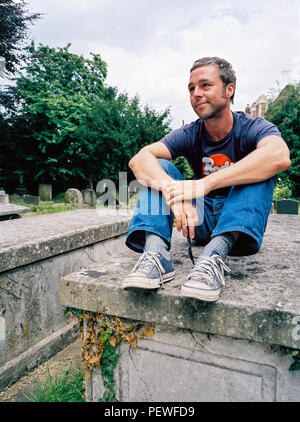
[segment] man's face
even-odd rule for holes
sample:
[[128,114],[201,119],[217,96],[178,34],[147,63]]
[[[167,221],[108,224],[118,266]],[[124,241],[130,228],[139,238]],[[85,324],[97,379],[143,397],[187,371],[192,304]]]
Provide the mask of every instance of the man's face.
[[219,74],[218,68],[214,65],[205,65],[207,66],[202,66],[196,69],[191,73],[188,87],[190,94],[190,100],[192,107],[197,115],[204,120],[210,119],[219,116],[222,111],[230,104],[230,95],[228,98],[227,92],[233,92],[229,90],[233,85],[225,88]]

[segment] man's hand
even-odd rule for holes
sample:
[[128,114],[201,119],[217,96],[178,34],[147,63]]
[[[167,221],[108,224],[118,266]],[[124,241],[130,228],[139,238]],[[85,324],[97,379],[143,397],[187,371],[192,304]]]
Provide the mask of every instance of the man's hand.
[[177,202],[170,206],[174,214],[175,218],[176,226],[178,231],[182,231],[183,236],[187,238],[187,226],[189,226],[190,239],[195,237],[195,226],[197,225],[198,219],[196,207],[191,201],[180,201],[182,202]]
[[192,240],[195,236],[195,227],[198,222],[198,218],[196,206],[193,204],[192,199],[204,196],[204,184],[200,179],[200,185],[196,185],[196,181],[177,181],[166,181],[163,186],[162,192],[167,204],[171,207],[175,217],[176,225],[178,231],[182,231],[183,236],[187,238],[187,226],[189,226],[189,233]]
[[163,194],[167,204],[171,206],[176,203],[179,203],[185,200],[191,200],[197,198],[201,198],[209,193],[208,187],[205,182],[203,178],[199,180],[177,181],[168,182],[163,189]]

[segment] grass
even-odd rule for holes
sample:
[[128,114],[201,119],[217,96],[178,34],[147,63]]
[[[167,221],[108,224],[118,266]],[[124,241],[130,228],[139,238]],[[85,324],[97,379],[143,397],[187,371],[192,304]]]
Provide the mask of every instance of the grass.
[[[9,195],[9,200],[11,204],[16,204],[30,208],[30,215],[38,215],[49,214],[67,211],[77,210],[78,208],[69,203],[64,203],[64,193],[60,193],[51,201],[43,201],[38,205],[24,203],[22,197],[16,194]],[[84,206],[85,209],[95,209],[93,210],[100,209],[107,210],[109,207],[102,206],[96,205],[98,206]],[[138,198],[131,198],[129,204],[130,207],[137,206]]]
[[54,205],[53,203],[49,202],[50,203],[46,203],[38,205],[26,205],[30,207],[32,212],[33,212],[37,215],[48,214],[66,211],[72,210],[76,210],[77,208],[72,205],[67,203],[63,204]]
[[15,194],[11,195],[10,196],[10,203],[16,204],[30,208],[32,213],[36,215],[48,214],[66,211],[74,210],[78,209],[72,205],[73,204],[65,203],[58,203],[59,197],[55,197],[54,201],[50,201],[42,202],[38,205],[24,203],[21,197]]
[[35,384],[36,392],[26,397],[26,402],[84,402],[83,396],[84,392],[82,369],[78,368],[75,372],[70,370],[70,368],[64,370],[60,373],[54,376],[51,375],[48,367],[47,366],[48,375],[46,381],[42,382],[33,377]]

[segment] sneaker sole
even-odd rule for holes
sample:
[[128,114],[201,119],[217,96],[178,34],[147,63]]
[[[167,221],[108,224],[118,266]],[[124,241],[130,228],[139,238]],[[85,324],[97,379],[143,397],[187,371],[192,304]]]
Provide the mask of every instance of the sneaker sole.
[[[138,277],[129,277],[128,279],[124,279],[122,283],[121,284],[121,288],[125,290],[130,289],[145,289],[152,290],[160,288],[162,285],[162,283],[160,279],[150,279]],[[170,281],[175,278],[175,271],[167,274],[163,276],[163,283],[169,282]]]
[[221,291],[219,290],[214,291],[208,290],[200,290],[183,286],[182,286],[180,291],[181,295],[181,296],[191,298],[197,299],[202,301],[213,302],[217,301],[219,299]]

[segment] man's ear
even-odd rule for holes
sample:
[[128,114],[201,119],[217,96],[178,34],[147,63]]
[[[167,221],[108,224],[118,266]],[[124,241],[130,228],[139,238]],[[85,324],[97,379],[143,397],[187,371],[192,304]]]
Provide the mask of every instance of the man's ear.
[[235,90],[235,85],[232,83],[231,83],[227,85],[226,88],[226,96],[227,98],[231,98],[234,94]]

